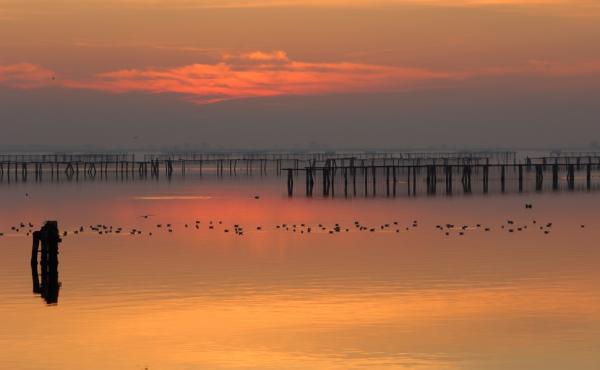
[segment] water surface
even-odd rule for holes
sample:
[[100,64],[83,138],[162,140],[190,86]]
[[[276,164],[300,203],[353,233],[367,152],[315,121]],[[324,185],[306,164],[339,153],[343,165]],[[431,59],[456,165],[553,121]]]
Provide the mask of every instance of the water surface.
[[[283,178],[216,178],[207,177],[168,182],[33,183],[4,185],[0,190],[0,230],[2,298],[0,305],[0,368],[15,369],[457,369],[474,370],[599,369],[600,319],[599,222],[597,216],[600,199],[594,192],[544,194],[360,199],[287,198]],[[59,277],[62,284],[57,304],[49,305],[33,293],[30,266],[31,238],[20,224],[34,223],[36,229],[47,219],[58,220],[61,231],[68,231],[60,247]],[[91,232],[89,225],[113,226],[113,233]],[[436,226],[448,224],[465,230],[440,231]],[[235,225],[243,229],[243,236],[235,233]],[[82,225],[85,231],[74,235]]]

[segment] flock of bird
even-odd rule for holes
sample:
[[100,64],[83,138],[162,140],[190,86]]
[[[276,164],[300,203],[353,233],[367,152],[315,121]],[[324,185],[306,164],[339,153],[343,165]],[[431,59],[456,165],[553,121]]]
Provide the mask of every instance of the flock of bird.
[[[303,223],[295,224],[282,223],[270,226],[271,231],[282,231],[302,234],[319,233],[326,233],[330,234],[356,232],[362,232],[373,233],[378,232],[399,233],[408,232],[419,228],[419,220],[414,220],[403,225],[399,221],[395,221],[374,226],[355,221],[349,226],[344,226],[338,223],[327,225],[322,223],[311,225]],[[140,228],[127,228],[105,224],[83,225],[65,230],[60,234],[63,238],[76,235],[85,234],[109,235],[116,234],[122,234],[134,236],[139,236],[143,235],[152,236],[160,232],[173,234],[176,230],[175,224],[169,223],[158,223],[151,226],[147,226],[144,230]],[[177,229],[200,230],[204,228],[210,231],[219,231],[239,236],[243,236],[249,230],[256,232],[268,231],[268,228],[261,226],[253,226],[250,230],[239,224],[226,225],[221,221],[208,221],[205,226],[199,219],[191,222],[177,225]],[[510,233],[516,233],[528,230],[537,230],[545,234],[549,234],[553,227],[553,222],[539,222],[534,219],[519,223],[509,219],[499,225],[494,229]],[[491,227],[480,224],[470,225],[466,224],[460,225],[448,223],[435,225],[435,230],[447,236],[456,235],[461,236],[470,231],[479,230],[487,233],[493,231]],[[35,228],[32,222],[21,222],[11,227],[12,235],[31,235]],[[142,215],[141,218],[147,219],[155,215]],[[529,209],[533,206],[526,203],[525,208]],[[580,228],[584,229],[585,225],[581,223]],[[0,238],[6,233],[0,232]]]

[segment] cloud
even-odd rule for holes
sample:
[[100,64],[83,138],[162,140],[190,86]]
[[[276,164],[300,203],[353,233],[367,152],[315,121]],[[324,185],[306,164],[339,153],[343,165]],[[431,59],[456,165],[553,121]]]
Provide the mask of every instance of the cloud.
[[244,59],[254,61],[260,61],[264,62],[269,61],[281,61],[285,62],[289,61],[289,59],[286,52],[278,50],[279,51],[267,52],[257,51],[241,54],[241,58]]
[[498,7],[507,6],[515,9],[550,10],[556,15],[565,15],[565,12],[584,15],[583,11],[595,11],[596,16],[599,9],[597,0],[115,0],[114,3],[125,4],[147,7],[190,8],[208,9],[213,8],[263,8],[286,7],[327,7],[350,8],[367,8],[397,6],[407,5],[412,6],[459,7]]
[[495,5],[504,4],[520,6],[521,5],[586,5],[593,4],[595,0],[118,0],[113,3],[135,4],[149,6],[185,6],[207,8],[224,8],[257,7],[294,6],[368,6],[406,4],[416,4],[450,6],[479,5]]
[[195,64],[172,68],[160,69],[156,68],[120,70],[98,74],[91,79],[62,81],[64,87],[98,90],[116,93],[133,92],[158,93],[173,93],[182,95],[198,103],[209,103],[233,99],[287,95],[307,95],[358,92],[371,92],[394,91],[415,87],[420,84],[433,80],[452,78],[447,72],[440,72],[421,69],[345,62],[311,63],[290,60],[284,51],[263,52],[256,51],[234,55],[225,55],[221,61],[215,64]]
[[534,60],[515,66],[484,67],[467,70],[448,71],[398,66],[389,66],[350,62],[308,62],[292,60],[285,51],[278,50],[270,52],[258,51],[224,55],[221,60],[213,64],[194,64],[170,68],[123,69],[97,74],[88,78],[72,79],[61,76],[55,79],[55,73],[42,67],[28,63],[0,66],[0,84],[18,88],[32,88],[48,86],[58,86],[71,89],[83,89],[114,93],[176,94],[201,105],[228,100],[289,95],[319,95],[345,93],[397,92],[428,87],[452,86],[467,80],[481,77],[500,78],[511,76],[530,76],[546,78],[570,78],[600,76],[600,61],[595,60],[561,63],[552,61]]
[[1,84],[13,87],[24,88],[33,88],[47,85],[54,78],[54,74],[52,71],[36,65],[28,63],[19,63],[21,64],[4,65],[6,66],[0,65],[0,84]]

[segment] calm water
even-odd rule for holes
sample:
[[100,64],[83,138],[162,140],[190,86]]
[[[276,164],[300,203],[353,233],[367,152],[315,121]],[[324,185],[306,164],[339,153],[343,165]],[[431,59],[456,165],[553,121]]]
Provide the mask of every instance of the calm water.
[[[282,178],[203,179],[183,181],[127,183],[4,184],[0,189],[0,230],[2,298],[0,305],[0,368],[5,369],[379,369],[496,369],[501,370],[600,369],[600,268],[600,219],[600,193],[467,196],[387,199],[287,199]],[[68,232],[60,247],[59,277],[62,284],[57,305],[48,305],[33,292],[30,266],[31,238],[19,223],[34,223],[36,230],[45,219],[58,219],[60,230]],[[90,224],[124,229],[121,234],[91,232]],[[435,227],[450,223],[467,230],[444,232]],[[234,233],[234,224],[243,228],[243,236]],[[368,230],[357,230],[355,220]],[[525,209],[524,203],[533,203],[533,209]],[[131,235],[131,229],[141,230],[141,234]],[[84,233],[72,233],[84,225]]]

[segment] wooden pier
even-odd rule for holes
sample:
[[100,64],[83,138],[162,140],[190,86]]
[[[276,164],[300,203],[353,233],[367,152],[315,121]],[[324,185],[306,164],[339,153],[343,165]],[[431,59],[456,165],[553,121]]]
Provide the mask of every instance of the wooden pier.
[[[315,196],[315,185],[320,183],[322,187],[321,197],[333,197],[340,193],[345,197],[354,197],[358,196],[373,197],[380,195],[395,197],[400,194],[415,196],[421,193],[431,195],[442,193],[449,195],[458,192],[465,194],[477,192],[484,194],[494,191],[499,193],[536,191],[583,190],[589,191],[600,189],[600,183],[594,179],[600,170],[600,155],[572,158],[552,157],[552,163],[546,158],[527,158],[522,161],[511,163],[499,163],[460,161],[445,160],[441,163],[417,164],[392,164],[384,165],[362,164],[347,166],[337,166],[331,161],[328,166],[309,166],[301,169],[305,178],[305,194],[309,197]],[[295,192],[294,186],[295,178],[300,176],[295,168],[287,168],[287,194],[292,197]]]
[[55,181],[65,180],[69,181],[121,179],[157,179],[163,176],[170,179],[173,175],[204,175],[209,174],[219,176],[256,175],[265,176],[271,174],[280,175],[284,168],[293,168],[296,173],[307,167],[384,166],[418,165],[444,163],[450,164],[507,163],[515,160],[515,152],[201,152],[184,152],[182,153],[161,153],[137,155],[130,153],[114,153],[102,154],[92,153],[18,154],[0,154],[0,182]]
[[309,196],[317,195],[316,186],[322,189],[318,192],[324,197],[385,196],[464,193],[521,192],[552,190],[595,190],[598,186],[595,175],[600,169],[600,152],[562,153],[550,153],[546,156],[520,158],[517,152],[498,151],[483,151],[463,152],[459,151],[433,152],[396,151],[264,152],[178,152],[135,154],[129,153],[100,153],[0,154],[0,183],[36,181],[86,181],[103,180],[132,181],[170,179],[176,176],[277,176],[286,175],[287,194],[293,196],[299,183],[304,183],[304,195]]

